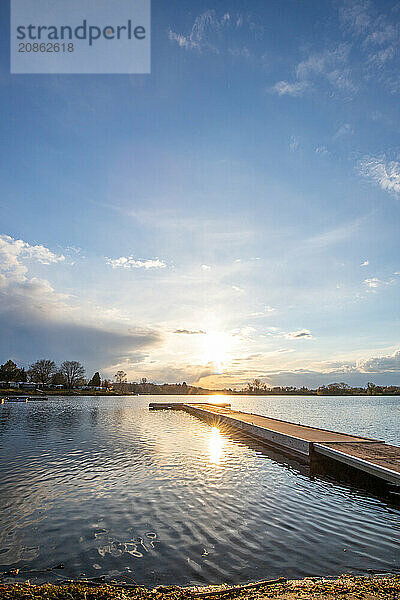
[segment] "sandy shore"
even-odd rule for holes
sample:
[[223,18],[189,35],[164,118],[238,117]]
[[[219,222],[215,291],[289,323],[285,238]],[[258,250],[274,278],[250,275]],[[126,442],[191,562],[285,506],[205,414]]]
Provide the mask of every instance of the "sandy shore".
[[258,600],[270,598],[276,600],[395,600],[400,599],[400,575],[388,576],[357,577],[344,575],[335,579],[308,578],[301,580],[276,580],[234,587],[222,586],[195,588],[185,588],[174,586],[161,586],[151,589],[131,584],[125,585],[88,582],[65,582],[58,584],[31,585],[27,583],[15,584],[0,584],[0,598],[6,600],[193,600],[197,599],[220,600],[236,598]]

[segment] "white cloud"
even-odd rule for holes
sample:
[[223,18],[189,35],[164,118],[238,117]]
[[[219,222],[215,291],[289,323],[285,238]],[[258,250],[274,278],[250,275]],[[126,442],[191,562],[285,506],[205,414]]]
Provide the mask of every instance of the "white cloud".
[[341,7],[340,16],[344,28],[358,34],[366,33],[371,25],[371,17],[369,12],[372,7],[372,3],[368,0],[363,0],[359,1],[347,2]]
[[212,51],[218,53],[218,49],[206,40],[208,34],[213,31],[219,28],[219,24],[214,10],[209,10],[196,17],[196,18],[189,34],[185,36],[185,35],[173,32],[170,28],[168,32],[169,39],[177,43],[182,48],[189,50],[197,49],[198,50],[207,49]]
[[202,270],[207,271],[211,270],[211,266],[210,266],[206,264],[202,264],[201,267]]
[[364,262],[360,264],[361,267],[368,266],[369,264],[369,260],[365,260]]
[[290,332],[286,332],[281,330],[277,327],[272,326],[267,328],[266,329],[267,333],[265,335],[268,337],[276,338],[297,339],[310,339],[313,337],[311,333],[308,329],[302,329],[295,331]]
[[54,253],[42,245],[33,246],[21,240],[16,240],[9,236],[0,235],[0,355],[5,356],[13,356],[28,363],[40,356],[49,356],[58,361],[71,358],[84,361],[92,368],[104,368],[116,361],[127,359],[136,362],[144,359],[144,351],[160,344],[162,337],[157,331],[124,323],[115,319],[110,324],[106,324],[104,317],[106,311],[96,309],[84,303],[80,303],[76,298],[56,291],[49,281],[35,277],[29,277],[28,263],[35,261],[45,265],[62,262],[65,257]]
[[348,123],[346,123],[341,126],[338,129],[334,135],[333,138],[335,140],[346,135],[354,133],[353,132],[352,126]]
[[254,318],[269,316],[276,311],[276,308],[266,305],[265,305],[264,309],[265,310],[252,313],[249,314],[249,317]]
[[231,332],[230,332],[232,336],[239,337],[243,340],[244,340],[248,339],[252,337],[256,331],[257,330],[253,327],[249,326],[246,326],[231,330]]
[[375,277],[366,279],[363,281],[364,285],[365,285],[370,288],[378,288],[383,282],[377,278]]
[[348,44],[342,43],[332,50],[326,50],[320,53],[311,54],[306,60],[300,62],[296,68],[296,76],[299,81],[306,81],[322,77],[328,80],[333,86],[341,88],[354,88],[350,80],[350,73],[346,66],[348,56],[350,48]]
[[113,259],[106,257],[106,263],[113,268],[136,269],[144,268],[145,270],[152,269],[157,269],[164,268],[167,266],[165,262],[157,258],[156,259],[138,260],[133,257],[134,256],[124,257],[123,256],[116,259]]
[[361,175],[371,180],[376,183],[385,191],[395,194],[400,193],[400,162],[395,160],[389,161],[384,154],[380,156],[367,156],[358,162],[358,168]]
[[0,234],[0,270],[13,274],[14,278],[23,278],[27,272],[27,268],[24,263],[29,260],[37,262],[44,265],[48,265],[65,261],[65,257],[54,253],[42,245],[37,245],[33,246],[22,240],[18,240],[4,234]]
[[339,13],[342,24],[345,30],[351,33],[362,40],[364,46],[383,46],[386,44],[395,44],[398,40],[399,34],[394,11],[386,12],[376,15],[376,8],[379,8],[379,2],[376,6],[369,0],[362,0],[360,1],[347,2],[341,9]]
[[312,247],[324,247],[341,242],[351,237],[358,229],[360,225],[360,219],[355,220],[355,221],[348,223],[327,231],[320,233],[306,240],[306,243]]
[[395,57],[396,51],[394,47],[390,47],[383,49],[369,55],[368,59],[369,63],[371,63],[378,67],[384,65],[388,61]]
[[[237,30],[246,28],[247,33],[255,34],[260,31],[260,26],[241,14],[235,14],[227,12],[219,16],[215,10],[208,10],[197,16],[189,33],[185,34],[175,32],[171,29],[168,30],[168,36],[171,41],[177,43],[179,47],[188,50],[196,50],[199,52],[207,51],[215,54],[219,54],[224,50],[232,56],[248,58],[252,55],[249,50],[244,44],[236,45],[234,39],[234,35]],[[225,40],[221,40],[219,35],[221,31],[225,31],[227,35]]]
[[400,350],[396,350],[392,355],[383,356],[379,357],[373,357],[365,360],[361,360],[356,363],[356,368],[362,372],[373,372],[377,373],[390,372],[400,372]]
[[301,96],[305,93],[306,90],[310,87],[308,83],[304,81],[299,82],[299,81],[291,83],[287,81],[279,81],[273,86],[272,91],[276,92],[279,96],[288,95],[296,97]]
[[291,339],[310,339],[313,337],[311,333],[308,329],[301,329],[301,330],[290,332],[285,335],[286,338]]
[[173,332],[176,334],[195,335],[206,334],[206,331],[202,330],[194,330],[182,329],[178,329]]
[[246,291],[242,288],[238,286],[233,285],[232,287],[231,285],[232,290],[234,290],[236,292],[241,294],[245,292]]
[[382,280],[376,277],[372,277],[364,280],[363,283],[367,288],[374,291],[378,288],[386,286],[393,284],[396,280],[387,280],[389,281]]
[[320,53],[311,54],[304,60],[298,63],[295,69],[295,80],[290,82],[285,80],[277,82],[273,87],[272,90],[281,96],[286,94],[294,96],[301,96],[308,89],[315,88],[319,81],[324,80],[337,89],[349,91],[354,91],[356,87],[352,80],[350,70],[347,65],[349,50],[350,52],[350,44],[342,43],[331,50],[326,50]]
[[320,154],[318,155],[325,156],[330,154],[330,153],[326,146],[319,146],[315,148],[315,153]]
[[349,48],[347,44],[342,43],[332,50],[326,50],[320,53],[311,54],[308,58],[299,63],[296,68],[296,75],[299,80],[305,80],[315,75],[320,75],[329,76],[329,73],[334,72],[337,66],[345,63],[349,52]]
[[292,135],[289,139],[289,147],[291,151],[294,151],[298,149],[299,147],[300,142],[300,138],[298,136]]
[[358,41],[361,54],[361,71],[366,81],[371,80],[371,75],[392,92],[398,92],[398,83],[393,75],[396,71],[390,62],[398,56],[400,48],[400,35],[398,11],[392,10],[384,10],[379,14],[380,7],[379,2],[374,4],[369,1],[348,2],[339,12],[344,33],[351,35],[352,39]]

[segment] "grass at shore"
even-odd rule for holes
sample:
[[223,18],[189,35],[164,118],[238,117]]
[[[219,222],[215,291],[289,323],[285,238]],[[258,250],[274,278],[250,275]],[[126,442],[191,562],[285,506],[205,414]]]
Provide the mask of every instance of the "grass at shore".
[[393,600],[400,598],[400,576],[384,577],[356,577],[344,575],[335,579],[322,579],[308,578],[301,580],[283,581],[279,583],[263,582],[246,586],[218,586],[203,588],[183,588],[175,586],[162,586],[152,589],[142,587],[107,584],[95,584],[88,582],[65,583],[58,585],[52,584],[32,585],[28,583],[14,584],[0,584],[0,600],[196,600],[229,600],[237,598],[241,600],[261,600],[265,599],[286,600]]

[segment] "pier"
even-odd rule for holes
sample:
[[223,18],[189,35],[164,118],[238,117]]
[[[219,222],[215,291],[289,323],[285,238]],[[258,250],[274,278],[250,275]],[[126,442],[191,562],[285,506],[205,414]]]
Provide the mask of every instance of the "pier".
[[161,409],[182,410],[207,422],[213,426],[239,431],[268,445],[279,449],[311,463],[325,457],[396,486],[400,486],[400,447],[387,444],[381,440],[327,430],[254,414],[233,410],[228,403],[167,403],[150,403],[149,408],[153,410]]
[[3,396],[5,397],[0,397],[0,404],[3,404],[7,402],[21,402],[26,403],[29,401],[35,401],[39,400],[41,401],[48,400],[48,398],[47,397],[39,396]]

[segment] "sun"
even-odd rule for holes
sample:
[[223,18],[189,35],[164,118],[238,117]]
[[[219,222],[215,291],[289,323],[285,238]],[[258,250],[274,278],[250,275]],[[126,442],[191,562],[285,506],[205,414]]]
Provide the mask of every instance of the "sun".
[[203,345],[204,343],[203,352],[203,361],[207,364],[212,363],[214,367],[215,373],[219,374],[222,373],[227,366],[229,361],[229,355],[232,343],[230,335],[222,332],[208,332],[204,338]]

